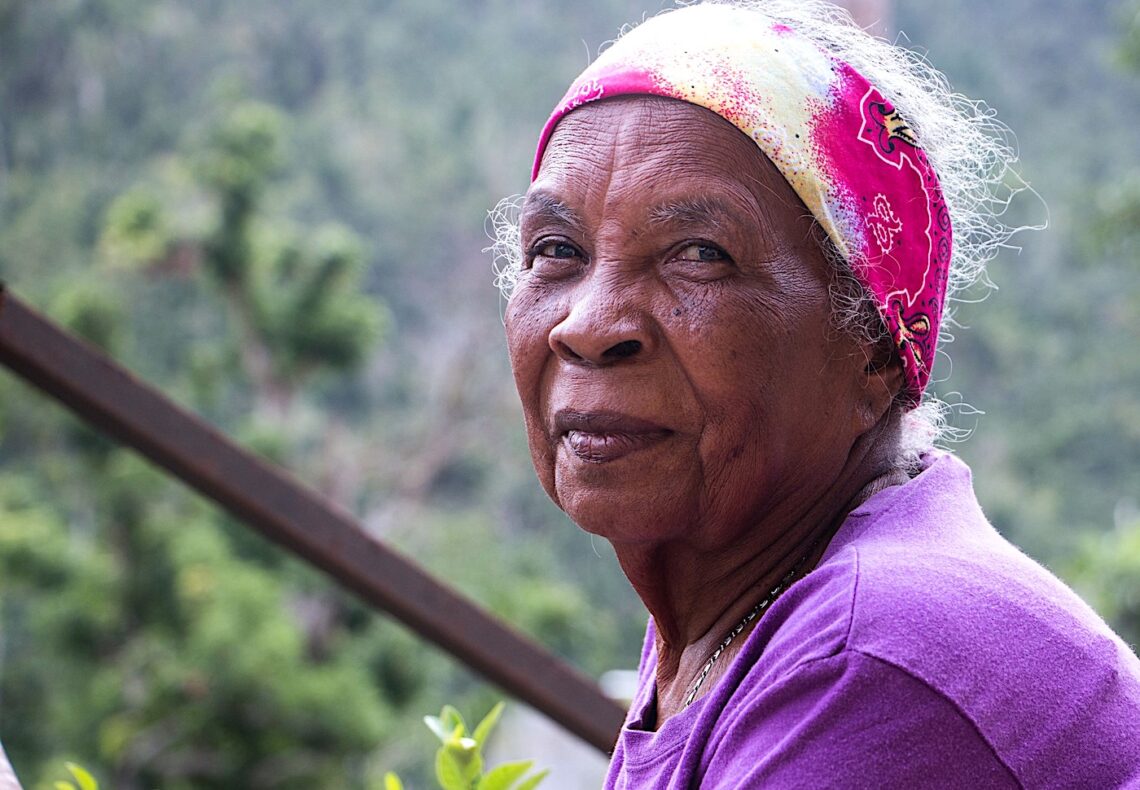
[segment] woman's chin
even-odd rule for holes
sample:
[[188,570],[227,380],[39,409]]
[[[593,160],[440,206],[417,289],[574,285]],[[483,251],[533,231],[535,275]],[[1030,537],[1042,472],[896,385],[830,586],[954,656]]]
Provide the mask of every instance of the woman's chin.
[[[616,543],[660,542],[678,537],[693,520],[686,504],[684,480],[656,474],[648,474],[645,468],[630,464],[630,468],[595,469],[584,472],[579,468],[564,470],[561,466],[556,470],[555,483],[558,504],[581,529]],[[671,482],[667,489],[661,487],[663,479]]]

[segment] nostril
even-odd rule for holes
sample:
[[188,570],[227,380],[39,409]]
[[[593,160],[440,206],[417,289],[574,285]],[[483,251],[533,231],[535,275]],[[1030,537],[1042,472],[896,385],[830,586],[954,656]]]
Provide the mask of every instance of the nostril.
[[603,357],[607,359],[624,359],[635,355],[642,349],[642,342],[635,340],[628,340],[616,344],[603,352]]
[[582,361],[582,357],[577,353],[566,343],[559,341],[555,341],[553,345],[555,352],[564,359],[570,361]]

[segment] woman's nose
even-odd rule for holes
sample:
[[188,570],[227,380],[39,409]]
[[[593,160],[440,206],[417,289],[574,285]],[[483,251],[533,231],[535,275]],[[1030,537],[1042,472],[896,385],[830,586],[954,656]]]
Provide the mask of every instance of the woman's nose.
[[548,343],[556,355],[566,362],[600,367],[647,356],[656,345],[650,317],[644,305],[639,304],[639,295],[629,289],[623,294],[607,293],[601,295],[592,289],[576,302],[567,316],[551,330]]

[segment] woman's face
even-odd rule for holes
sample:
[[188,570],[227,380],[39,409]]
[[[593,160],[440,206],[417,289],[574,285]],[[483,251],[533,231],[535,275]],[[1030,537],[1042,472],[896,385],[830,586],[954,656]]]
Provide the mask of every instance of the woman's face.
[[771,515],[799,513],[821,497],[841,470],[856,436],[868,427],[861,397],[867,361],[859,345],[829,324],[829,269],[812,234],[809,213],[774,167],[740,131],[706,109],[654,96],[602,101],[577,109],[559,122],[520,217],[525,265],[505,315],[508,343],[534,464],[545,490],[582,528],[620,543],[683,540],[708,547],[724,544]]

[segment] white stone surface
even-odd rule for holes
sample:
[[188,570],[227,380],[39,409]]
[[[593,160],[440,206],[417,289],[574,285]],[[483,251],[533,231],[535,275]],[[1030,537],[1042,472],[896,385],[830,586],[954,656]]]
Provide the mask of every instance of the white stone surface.
[[526,759],[534,760],[536,769],[549,768],[551,772],[548,778],[539,786],[539,790],[582,790],[602,787],[608,763],[607,757],[532,709],[517,702],[509,703],[501,721],[487,746],[487,763],[489,767],[504,762]]

